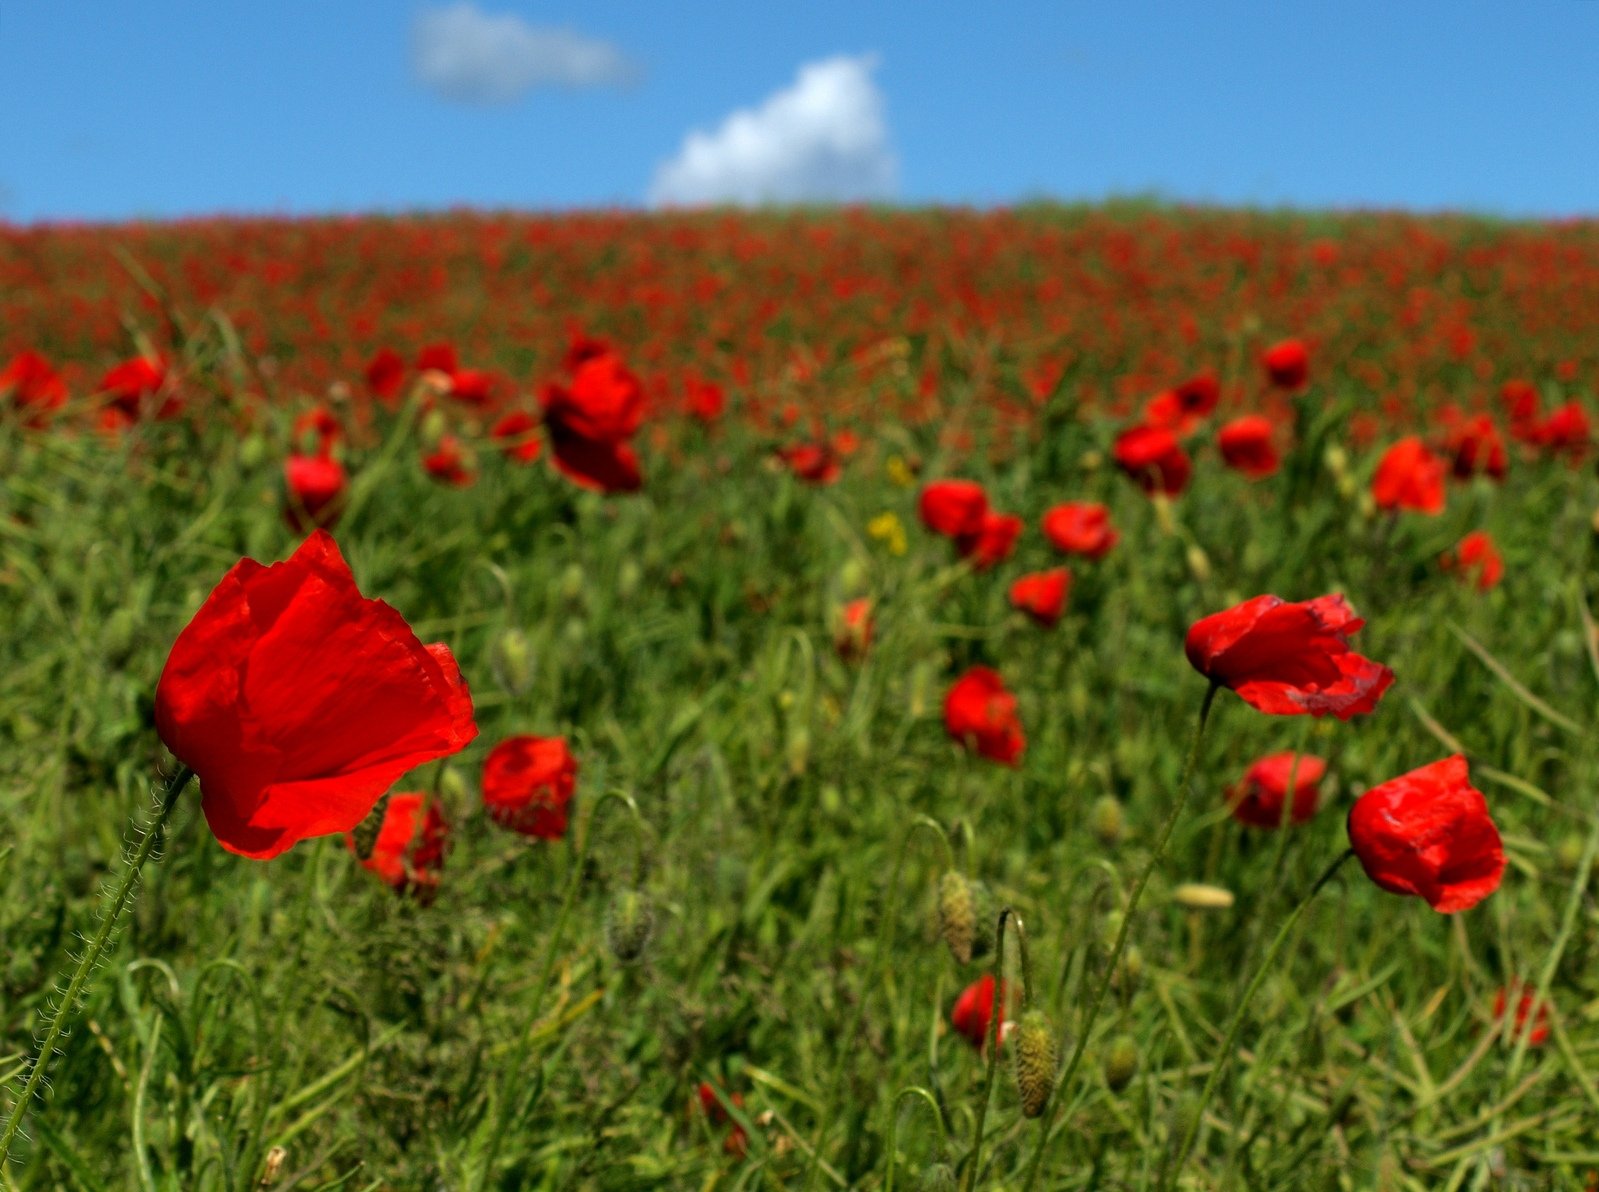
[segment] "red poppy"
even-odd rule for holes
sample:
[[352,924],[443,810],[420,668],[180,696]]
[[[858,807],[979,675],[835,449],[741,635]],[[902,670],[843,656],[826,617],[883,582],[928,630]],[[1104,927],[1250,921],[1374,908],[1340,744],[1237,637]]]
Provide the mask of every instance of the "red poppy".
[[[718,1125],[730,1122],[731,1117],[714,1088],[709,1082],[701,1082],[696,1091],[697,1101],[700,1109],[712,1123]],[[733,1122],[723,1144],[724,1152],[734,1157],[743,1158],[747,1152],[747,1136],[738,1122]],[[744,1105],[744,1099],[740,1093],[733,1093],[728,1099],[741,1110]]]
[[453,377],[459,367],[457,351],[453,345],[447,342],[440,342],[425,346],[419,351],[416,362],[416,367],[419,372],[437,372]]
[[1165,391],[1152,398],[1145,406],[1144,417],[1145,425],[1168,428],[1181,437],[1192,434],[1199,424],[1213,412],[1220,400],[1220,385],[1214,374],[1208,371],[1199,374],[1170,390]]
[[843,605],[839,612],[834,634],[835,651],[842,660],[851,661],[864,657],[871,644],[875,628],[872,599],[863,597],[852,600]]
[[1385,782],[1362,795],[1349,811],[1348,832],[1351,846],[1369,877],[1382,889],[1422,897],[1438,912],[1452,913],[1473,907],[1499,887],[1505,864],[1500,836],[1491,818],[1484,796],[1470,785],[1467,762],[1457,754]]
[[1301,340],[1289,339],[1274,344],[1263,353],[1262,364],[1271,384],[1284,389],[1297,389],[1305,385],[1308,378],[1308,350]]
[[383,602],[363,598],[331,535],[317,529],[287,561],[267,567],[245,558],[227,573],[174,643],[155,692],[155,720],[161,739],[200,778],[202,810],[217,840],[230,851],[261,859],[275,856],[302,839],[352,830],[402,774],[424,763],[456,753],[477,735],[470,694],[447,646],[421,644],[399,613]]
[[984,516],[976,532],[959,536],[955,540],[958,553],[978,570],[987,570],[1004,561],[1012,552],[1016,542],[1024,527],[1023,519],[1017,515],[1001,514],[989,511]]
[[626,441],[642,425],[643,397],[641,385],[613,353],[586,356],[578,366],[570,388],[550,383],[541,394],[545,424],[550,434],[556,468],[581,486],[612,493],[633,492],[643,487],[636,455]]
[[644,484],[636,453],[627,443],[613,443],[597,441],[570,434],[556,426],[549,425],[553,459],[558,470],[579,486],[606,493],[629,493],[639,491]]
[[1150,495],[1158,492],[1170,496],[1178,495],[1186,488],[1191,472],[1191,461],[1174,434],[1168,428],[1139,425],[1125,430],[1116,438],[1112,453],[1116,465]]
[[1501,389],[1500,400],[1510,424],[1512,435],[1519,440],[1527,441],[1534,437],[1541,409],[1541,398],[1535,386],[1525,380],[1513,379],[1505,382]]
[[1372,711],[1393,680],[1393,671],[1349,650],[1347,639],[1363,625],[1340,593],[1290,604],[1273,595],[1263,595],[1197,621],[1188,632],[1184,649],[1192,666],[1214,683],[1231,689],[1257,710],[1274,715],[1334,715],[1343,720]]
[[1452,458],[1452,471],[1457,479],[1466,480],[1478,474],[1484,474],[1495,480],[1503,480],[1507,471],[1508,457],[1505,445],[1490,415],[1482,414],[1471,418],[1452,429],[1448,438],[1448,451]]
[[983,757],[1010,766],[1017,765],[1025,749],[1025,740],[1018,714],[1016,697],[1006,690],[1000,676],[990,668],[973,665],[953,684],[946,696],[944,707],[945,727],[950,736]]
[[398,397],[404,382],[406,367],[402,356],[392,348],[385,347],[379,350],[365,368],[365,383],[373,396],[385,402],[391,402]]
[[1586,454],[1592,438],[1590,419],[1580,402],[1572,401],[1551,412],[1533,431],[1532,441],[1552,453],[1565,455],[1575,460]]
[[[984,973],[958,995],[951,1010],[950,1019],[953,1028],[979,1050],[986,1045],[993,1016],[998,1013],[997,1038],[1003,1043],[1005,1019],[1004,999],[1006,991],[1003,983],[997,983],[992,973]],[[1000,993],[996,1006],[996,987]]]
[[1057,550],[1070,555],[1080,555],[1090,559],[1100,559],[1109,553],[1119,539],[1119,532],[1111,525],[1109,511],[1104,505],[1090,502],[1067,502],[1048,509],[1042,520],[1043,533]]
[[1071,581],[1070,572],[1063,567],[1025,575],[1013,582],[1009,590],[1009,599],[1012,607],[1026,614],[1043,627],[1051,627],[1058,623],[1064,611]]
[[331,528],[340,516],[348,484],[347,474],[341,464],[329,455],[291,455],[284,461],[285,491],[284,515],[289,527],[302,534],[316,527]]
[[[370,854],[361,864],[401,894],[411,894],[424,904],[431,902],[437,890],[440,872],[450,847],[450,828],[437,799],[418,792],[392,793],[385,804],[383,818]],[[352,833],[346,835],[346,845],[355,852],[355,841]]]
[[1540,1046],[1546,1043],[1550,1034],[1549,1017],[1549,1006],[1519,981],[1513,981],[1509,988],[1501,987],[1496,993],[1492,1012],[1495,1023],[1502,1023],[1511,999],[1516,999],[1513,1039],[1518,1038],[1526,1029],[1529,1016],[1533,1019],[1532,1029],[1527,1032],[1527,1045]]
[[523,835],[548,840],[560,839],[566,833],[570,803],[575,787],[578,765],[563,739],[522,735],[509,738],[496,745],[484,762],[481,794],[487,812],[495,822]]
[[1491,537],[1485,531],[1473,531],[1465,536],[1453,551],[1445,552],[1439,561],[1444,570],[1458,572],[1463,580],[1470,582],[1480,591],[1490,591],[1502,581],[1505,565]]
[[24,350],[10,360],[4,370],[0,370],[0,396],[9,396],[10,401],[27,415],[31,426],[42,424],[43,415],[64,405],[68,396],[64,381],[44,357],[36,351]]
[[957,479],[937,481],[924,486],[918,499],[918,514],[924,525],[934,533],[955,538],[973,535],[980,532],[988,512],[988,498],[982,486],[975,482]]
[[1248,769],[1240,782],[1228,793],[1229,809],[1238,822],[1257,828],[1274,829],[1282,826],[1284,806],[1287,801],[1291,774],[1293,786],[1290,815],[1292,824],[1303,824],[1314,816],[1319,801],[1319,785],[1326,771],[1326,761],[1314,756],[1291,751],[1268,755],[1259,759]]
[[439,441],[434,451],[425,455],[422,462],[425,470],[432,479],[453,487],[466,487],[474,483],[476,476],[470,466],[470,460],[460,441],[454,435],[445,435]]
[[535,463],[542,451],[542,442],[538,434],[540,420],[525,410],[516,410],[506,414],[495,423],[490,432],[492,438],[501,444],[501,449],[506,458],[521,465]]
[[1393,444],[1382,457],[1371,482],[1371,492],[1378,508],[1391,511],[1412,510],[1431,515],[1441,514],[1445,505],[1445,464],[1428,449],[1419,437],[1409,436]]
[[693,417],[703,423],[709,424],[718,421],[724,414],[726,403],[725,393],[721,386],[696,379],[691,379],[686,383],[688,408]]
[[1280,458],[1274,443],[1274,426],[1268,418],[1258,415],[1245,415],[1229,422],[1219,429],[1217,441],[1224,463],[1253,480],[1273,475],[1280,467]]
[[458,369],[453,373],[447,396],[463,404],[475,407],[484,407],[492,401],[493,379],[488,372],[475,369]]
[[155,410],[147,409],[149,400],[166,387],[168,376],[166,363],[159,358],[136,357],[116,365],[101,378],[98,390],[109,397],[110,406],[128,422],[137,421],[144,413],[152,413],[161,420],[175,417],[181,406],[170,394]]
[[830,444],[823,441],[786,446],[778,450],[778,456],[798,478],[812,484],[825,485],[835,483],[841,475],[841,465]]

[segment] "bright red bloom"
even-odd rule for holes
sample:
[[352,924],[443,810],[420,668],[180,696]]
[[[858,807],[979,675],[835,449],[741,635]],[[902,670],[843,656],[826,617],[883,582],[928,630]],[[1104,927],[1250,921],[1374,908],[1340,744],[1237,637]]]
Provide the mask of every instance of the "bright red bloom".
[[778,456],[798,478],[812,484],[825,485],[835,483],[841,475],[841,464],[831,445],[824,441],[786,446],[778,450]]
[[570,801],[574,793],[578,764],[563,739],[522,735],[509,738],[497,744],[485,760],[482,781],[482,798],[488,814],[500,825],[527,836],[548,840],[560,839],[566,833]]
[[1348,819],[1349,843],[1369,877],[1385,891],[1422,897],[1439,913],[1452,913],[1473,907],[1499,887],[1506,864],[1501,841],[1483,795],[1470,785],[1466,760],[1457,754],[1385,782],[1362,795],[1351,808]]
[[852,661],[864,657],[871,644],[875,629],[872,599],[863,597],[848,601],[839,611],[834,633],[834,649],[841,659]]
[[1548,1004],[1538,999],[1533,991],[1518,981],[1514,981],[1509,988],[1502,987],[1496,993],[1492,1013],[1496,1023],[1503,1022],[1511,998],[1517,999],[1512,1040],[1519,1038],[1526,1029],[1529,1016],[1534,1020],[1531,1030],[1526,1032],[1528,1046],[1540,1046],[1546,1043],[1550,1033]]
[[642,385],[615,354],[606,354],[587,358],[577,369],[569,386],[547,385],[542,396],[546,423],[556,424],[567,433],[597,442],[616,443],[632,437],[643,423],[644,401]]
[[691,378],[686,384],[688,409],[692,416],[703,423],[709,424],[718,421],[724,414],[726,403],[725,393],[720,385]]
[[1009,599],[1012,607],[1026,614],[1043,627],[1051,627],[1057,624],[1064,612],[1071,581],[1070,572],[1063,567],[1025,575],[1013,582],[1009,590]]
[[419,372],[439,372],[453,377],[459,367],[457,351],[453,345],[447,342],[440,342],[425,346],[419,351],[415,366]]
[[990,668],[973,665],[953,684],[946,696],[944,707],[945,727],[950,736],[983,757],[1010,766],[1017,765],[1025,749],[1025,740],[1018,714],[1016,697],[1006,690],[1000,676]]
[[542,452],[542,442],[538,433],[541,422],[532,414],[521,409],[506,414],[495,423],[490,432],[492,438],[501,444],[501,449],[507,459],[520,464],[530,464],[536,462]]
[[[450,847],[450,828],[437,799],[415,792],[390,794],[370,856],[360,864],[401,894],[411,894],[424,904],[431,902],[438,888],[439,876]],[[346,845],[355,852],[354,833],[346,835]]]
[[1282,825],[1284,806],[1289,800],[1288,793],[1291,774],[1293,786],[1290,815],[1291,824],[1302,824],[1314,817],[1319,801],[1319,785],[1326,771],[1326,762],[1316,756],[1289,751],[1265,756],[1256,761],[1246,772],[1242,779],[1228,794],[1230,812],[1240,822],[1257,828],[1276,829]]
[[1491,537],[1485,531],[1473,531],[1465,536],[1453,551],[1445,552],[1440,561],[1444,571],[1457,571],[1463,580],[1470,582],[1480,591],[1490,591],[1502,581],[1505,565]]
[[146,410],[148,399],[159,393],[167,384],[167,367],[160,358],[136,357],[116,365],[102,376],[98,390],[109,397],[111,406],[129,421],[135,421],[143,414],[152,412],[157,418],[166,419],[176,416],[181,405],[169,395],[154,411]]
[[1289,339],[1274,344],[1263,353],[1262,364],[1270,383],[1282,389],[1297,389],[1305,385],[1308,378],[1308,351],[1304,343],[1296,339]]
[[1117,437],[1112,452],[1115,463],[1125,474],[1137,481],[1146,493],[1162,493],[1168,496],[1178,495],[1186,488],[1191,472],[1191,461],[1172,431],[1163,427],[1140,425],[1125,430]]
[[365,370],[365,383],[373,396],[385,402],[391,402],[398,397],[403,386],[406,368],[403,358],[395,349],[386,347],[379,350],[372,358]]
[[1562,454],[1576,460],[1585,455],[1590,445],[1592,436],[1590,419],[1580,402],[1572,401],[1551,412],[1533,431],[1532,441],[1554,454]]
[[477,734],[470,694],[447,646],[421,644],[399,613],[383,602],[363,598],[331,535],[317,529],[286,562],[268,566],[244,558],[227,573],[174,643],[155,692],[155,721],[161,740],[200,778],[202,810],[215,837],[227,850],[255,858],[273,857],[305,838],[350,831],[406,771],[463,749]]
[[925,527],[937,534],[957,538],[979,533],[988,514],[988,498],[982,486],[975,482],[957,479],[932,482],[923,487],[918,500],[918,514]]
[[1220,385],[1214,374],[1206,370],[1172,389],[1158,394],[1146,404],[1144,413],[1145,425],[1170,429],[1180,436],[1188,436],[1214,411],[1220,399]]
[[990,511],[984,515],[979,529],[974,533],[958,536],[955,541],[959,554],[978,570],[987,570],[1001,563],[1012,553],[1016,541],[1024,527],[1023,519],[1017,515],[1001,514]]
[[1393,671],[1349,650],[1348,639],[1365,623],[1356,617],[1341,593],[1290,604],[1273,595],[1263,595],[1197,621],[1188,632],[1184,649],[1192,666],[1214,683],[1231,689],[1257,710],[1274,715],[1335,715],[1342,720],[1372,711],[1393,680]]
[[1497,481],[1503,480],[1507,472],[1508,456],[1505,445],[1491,417],[1485,413],[1467,420],[1451,430],[1448,439],[1448,451],[1452,458],[1452,472],[1457,479],[1466,480],[1478,474],[1484,474]]
[[[992,973],[985,973],[973,982],[958,996],[951,1009],[950,1020],[954,1029],[974,1046],[981,1049],[986,1045],[992,1020],[997,1011],[996,1037],[1003,1043],[1005,1018],[1004,998],[1006,991],[1003,983],[997,983]],[[996,1010],[996,987],[999,993]]]
[[328,454],[310,455],[290,455],[284,463],[285,491],[284,516],[290,527],[299,533],[305,533],[316,527],[331,528],[340,516],[348,484],[348,478],[342,465]]
[[1280,458],[1274,443],[1274,426],[1268,418],[1258,415],[1245,415],[1229,422],[1219,429],[1217,441],[1224,463],[1253,480],[1273,475],[1280,467]]
[[445,435],[439,441],[434,451],[425,455],[422,462],[425,470],[432,479],[453,487],[466,487],[474,483],[476,476],[470,466],[470,461],[460,441],[454,435]]
[[482,407],[488,405],[492,399],[493,379],[488,372],[475,369],[458,369],[452,375],[450,388],[447,394],[451,399],[473,407]]
[[0,370],[0,396],[7,396],[16,407],[27,414],[30,425],[41,425],[44,415],[64,405],[68,397],[65,382],[42,355],[32,350],[24,350],[9,361],[4,370]]
[[1391,446],[1381,459],[1371,482],[1371,492],[1378,508],[1385,510],[1412,510],[1431,515],[1441,514],[1445,505],[1445,467],[1443,462],[1428,449],[1419,437],[1412,436],[1400,440]]
[[1042,520],[1043,533],[1057,550],[1070,555],[1080,555],[1090,559],[1100,559],[1111,551],[1119,539],[1119,534],[1111,524],[1108,510],[1104,505],[1090,502],[1067,502],[1048,509]]

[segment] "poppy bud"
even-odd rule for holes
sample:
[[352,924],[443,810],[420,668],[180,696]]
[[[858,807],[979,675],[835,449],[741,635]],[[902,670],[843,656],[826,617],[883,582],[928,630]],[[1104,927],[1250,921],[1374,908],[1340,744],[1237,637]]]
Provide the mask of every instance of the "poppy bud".
[[380,829],[386,816],[390,793],[386,791],[378,800],[366,817],[351,831],[355,853],[360,861],[365,861],[371,858]]
[[1054,1086],[1058,1056],[1055,1035],[1047,1017],[1039,1010],[1030,1010],[1021,1017],[1013,1036],[1015,1060],[1015,1075],[1024,1117],[1035,1118],[1041,1115]]
[[1202,584],[1208,582],[1211,577],[1211,568],[1208,556],[1204,550],[1196,544],[1191,544],[1186,550],[1186,560],[1190,573],[1195,581]]
[[636,559],[626,558],[619,564],[616,581],[615,591],[622,600],[629,600],[638,590],[643,580],[643,569]]
[[940,933],[956,962],[963,965],[971,962],[977,930],[977,907],[973,885],[961,872],[950,870],[940,879],[938,905]]
[[1139,1048],[1136,1041],[1128,1034],[1121,1034],[1111,1040],[1105,1054],[1103,1066],[1106,1082],[1111,1091],[1119,1093],[1131,1082],[1138,1069]]
[[957,1178],[953,1168],[947,1163],[938,1162],[929,1165],[923,1172],[918,1182],[919,1192],[956,1192],[958,1187]]
[[803,776],[807,772],[811,741],[809,729],[802,724],[794,728],[788,736],[786,750],[788,768],[791,775],[797,778]]
[[101,651],[106,660],[114,665],[119,665],[129,657],[135,644],[136,624],[132,610],[126,607],[118,607],[107,617],[102,630]]
[[530,640],[524,631],[514,625],[501,630],[491,647],[490,664],[498,684],[512,697],[521,697],[531,688],[534,675],[534,662]]
[[239,445],[238,460],[242,467],[251,471],[265,462],[268,452],[268,447],[265,437],[257,432],[252,432],[243,438]]
[[1220,887],[1198,883],[1184,883],[1177,886],[1173,892],[1174,900],[1184,907],[1193,910],[1221,910],[1231,908],[1234,904],[1235,898],[1232,892]]
[[558,586],[558,595],[562,602],[571,607],[577,608],[583,606],[587,583],[583,568],[574,562],[568,565],[561,574]]
[[419,437],[422,443],[430,447],[437,445],[449,429],[447,417],[441,409],[435,408],[428,411],[421,421],[419,428]]
[[445,803],[458,805],[468,799],[471,793],[463,775],[455,766],[447,764],[442,768],[439,776],[437,790],[440,800]]
[[1124,838],[1126,826],[1124,813],[1121,802],[1114,796],[1106,794],[1097,799],[1090,811],[1090,826],[1093,833],[1099,841],[1108,847],[1114,847]]
[[616,959],[624,964],[634,963],[642,956],[653,934],[654,916],[652,905],[646,894],[636,889],[621,889],[614,895],[607,909],[604,926],[607,947]]

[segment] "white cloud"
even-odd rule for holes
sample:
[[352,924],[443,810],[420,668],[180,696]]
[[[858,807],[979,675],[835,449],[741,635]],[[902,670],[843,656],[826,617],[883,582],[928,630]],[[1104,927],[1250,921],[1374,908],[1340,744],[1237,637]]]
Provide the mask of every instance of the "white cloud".
[[537,87],[585,88],[626,85],[638,78],[638,67],[613,44],[561,28],[533,25],[513,14],[487,14],[467,0],[417,14],[413,28],[413,65],[418,80],[446,99],[476,103],[506,103]]
[[734,111],[713,131],[694,130],[687,136],[678,154],[657,169],[648,194],[653,205],[745,204],[856,200],[888,197],[895,189],[897,166],[884,118],[882,96],[872,78],[877,58],[838,56],[802,65],[793,84],[770,95],[756,107]]

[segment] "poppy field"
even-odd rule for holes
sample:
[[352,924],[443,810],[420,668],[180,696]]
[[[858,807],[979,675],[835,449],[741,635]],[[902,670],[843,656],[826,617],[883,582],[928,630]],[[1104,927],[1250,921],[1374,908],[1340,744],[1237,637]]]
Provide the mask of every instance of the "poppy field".
[[1590,1189],[1599,1187],[1599,479],[1599,223],[1210,211],[1111,207],[256,219],[0,229],[0,1188],[97,1189]]

